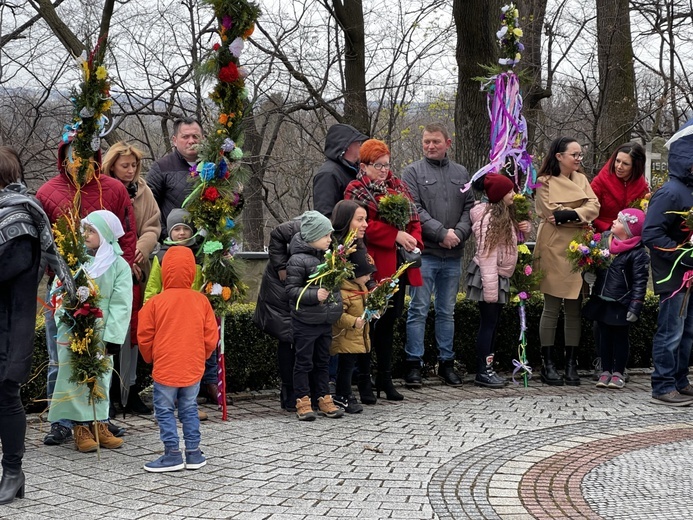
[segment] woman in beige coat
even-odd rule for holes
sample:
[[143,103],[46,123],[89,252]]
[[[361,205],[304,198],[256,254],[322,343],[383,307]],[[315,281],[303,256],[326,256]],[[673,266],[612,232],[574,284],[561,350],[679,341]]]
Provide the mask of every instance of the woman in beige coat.
[[126,409],[134,413],[148,414],[152,411],[141,401],[136,383],[136,372],[138,352],[136,341],[137,315],[142,303],[144,289],[151,267],[149,258],[157,244],[161,229],[159,208],[150,189],[141,175],[143,154],[140,150],[124,141],[120,141],[109,148],[102,165],[102,172],[121,181],[129,193],[134,210],[137,235],[137,240],[135,262],[132,267],[133,273],[133,310],[131,324],[132,333],[127,338],[120,353],[119,368],[121,387],[120,400]]
[[[576,351],[580,341],[581,323],[581,293],[583,281],[580,273],[572,271],[572,265],[567,261],[566,251],[570,242],[579,230],[587,225],[598,216],[600,205],[585,175],[580,172],[583,155],[580,144],[574,139],[563,137],[553,141],[538,173],[540,185],[536,192],[536,211],[541,220],[538,229],[534,253],[536,266],[545,273],[539,288],[544,295],[544,306],[540,322],[540,336],[543,365],[541,372],[541,380],[548,385],[579,385],[580,381],[577,374]],[[561,304],[564,308],[564,328],[566,355],[565,377],[559,376],[552,359],[552,352]]]

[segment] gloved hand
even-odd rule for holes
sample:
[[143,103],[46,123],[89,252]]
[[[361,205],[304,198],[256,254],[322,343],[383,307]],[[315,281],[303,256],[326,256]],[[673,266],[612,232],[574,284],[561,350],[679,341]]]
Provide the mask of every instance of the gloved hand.
[[638,316],[635,314],[629,311],[628,313],[627,311],[627,316],[626,318],[627,322],[632,323],[636,322],[638,320]]
[[106,342],[105,345],[107,355],[115,355],[119,353],[121,349],[121,345],[110,342]]
[[596,273],[590,272],[584,272],[583,277],[584,281],[589,285],[594,285],[597,279],[597,277]]
[[572,210],[559,210],[552,212],[555,219],[556,224],[559,225],[568,222],[579,222],[580,218],[576,211]]

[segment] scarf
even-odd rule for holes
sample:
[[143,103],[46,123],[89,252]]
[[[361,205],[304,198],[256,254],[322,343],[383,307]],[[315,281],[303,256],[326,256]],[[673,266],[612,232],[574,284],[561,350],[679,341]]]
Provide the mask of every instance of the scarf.
[[619,254],[630,250],[634,248],[640,244],[641,240],[641,236],[634,236],[625,240],[621,240],[612,234],[612,238],[609,245],[609,250],[611,254]]
[[100,240],[99,248],[97,249],[95,257],[85,267],[86,272],[91,278],[96,279],[106,272],[110,267],[123,253],[117,241],[121,237],[125,234],[120,220],[111,212],[107,210],[98,210],[91,213],[81,220],[82,225],[88,224],[98,232]]
[[366,175],[364,171],[360,171],[357,175],[358,183],[354,183],[354,186],[351,191],[352,199],[362,202],[368,207],[370,213],[377,215],[378,211],[378,201],[384,196],[390,194],[399,194],[405,196],[409,202],[409,223],[419,221],[418,211],[405,184],[395,177],[389,171],[387,178],[382,181],[373,181]]
[[42,276],[47,262],[62,282],[63,286],[72,300],[76,299],[76,287],[71,273],[67,265],[56,249],[51,231],[51,225],[47,216],[39,204],[27,195],[27,189],[22,183],[13,183],[0,190],[0,244],[5,243],[15,237],[27,234],[39,239],[42,253],[42,267],[37,275]]

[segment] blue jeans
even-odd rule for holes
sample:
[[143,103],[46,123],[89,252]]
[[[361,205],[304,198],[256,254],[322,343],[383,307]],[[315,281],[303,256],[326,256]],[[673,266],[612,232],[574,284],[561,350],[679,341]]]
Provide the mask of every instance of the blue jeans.
[[202,384],[217,384],[219,375],[218,372],[218,355],[216,349],[205,362],[205,370],[202,379]]
[[199,389],[199,383],[186,387],[171,387],[154,382],[153,387],[153,401],[156,417],[159,427],[161,440],[167,448],[177,449],[179,445],[179,439],[174,412],[176,407],[178,408],[178,418],[182,425],[185,447],[189,451],[196,450],[199,446],[201,437],[200,432],[199,419],[196,399]]
[[681,291],[674,296],[668,299],[669,294],[660,295],[659,312],[657,322],[657,329],[653,339],[653,354],[654,370],[651,376],[652,396],[659,396],[688,386],[688,369],[693,341],[693,306],[689,300],[683,310],[683,316],[679,316],[685,296],[685,291]]
[[410,293],[411,299],[408,312],[406,328],[407,336],[405,350],[408,361],[421,361],[424,354],[424,338],[426,321],[430,306],[431,296],[434,295],[435,323],[435,337],[439,352],[439,361],[446,361],[455,359],[453,347],[454,327],[454,311],[461,273],[461,258],[441,258],[430,255],[423,255],[420,271],[423,279],[423,285],[419,287],[410,287]]
[[[45,323],[46,344],[48,355],[47,380],[47,397],[49,407],[55,387],[59,366],[57,346],[57,325],[54,316],[54,310],[46,308],[44,311]],[[49,282],[45,300],[48,305],[50,303],[51,293],[50,294],[51,285]]]

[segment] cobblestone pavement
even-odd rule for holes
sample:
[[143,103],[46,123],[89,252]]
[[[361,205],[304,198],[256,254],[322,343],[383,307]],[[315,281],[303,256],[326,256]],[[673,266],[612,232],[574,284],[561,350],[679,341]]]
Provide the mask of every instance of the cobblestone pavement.
[[202,424],[202,442],[209,464],[201,470],[159,474],[146,473],[141,466],[161,453],[157,427],[151,417],[129,417],[119,422],[128,428],[123,448],[102,453],[101,459],[75,451],[72,442],[52,448],[41,443],[49,427],[36,416],[30,417],[25,468],[27,477],[26,498],[0,507],[0,518],[24,519],[69,518],[159,519],[212,518],[295,520],[326,518],[463,519],[650,519],[689,518],[692,512],[693,409],[651,405],[647,375],[636,375],[624,390],[597,389],[587,377],[581,387],[548,387],[532,381],[529,388],[512,387],[500,390],[479,389],[468,383],[457,389],[431,382],[419,391],[403,390],[404,402],[380,401],[360,414],[305,423],[279,409],[277,396],[258,395],[236,400],[227,423],[220,422],[220,413],[209,407],[210,420]]

